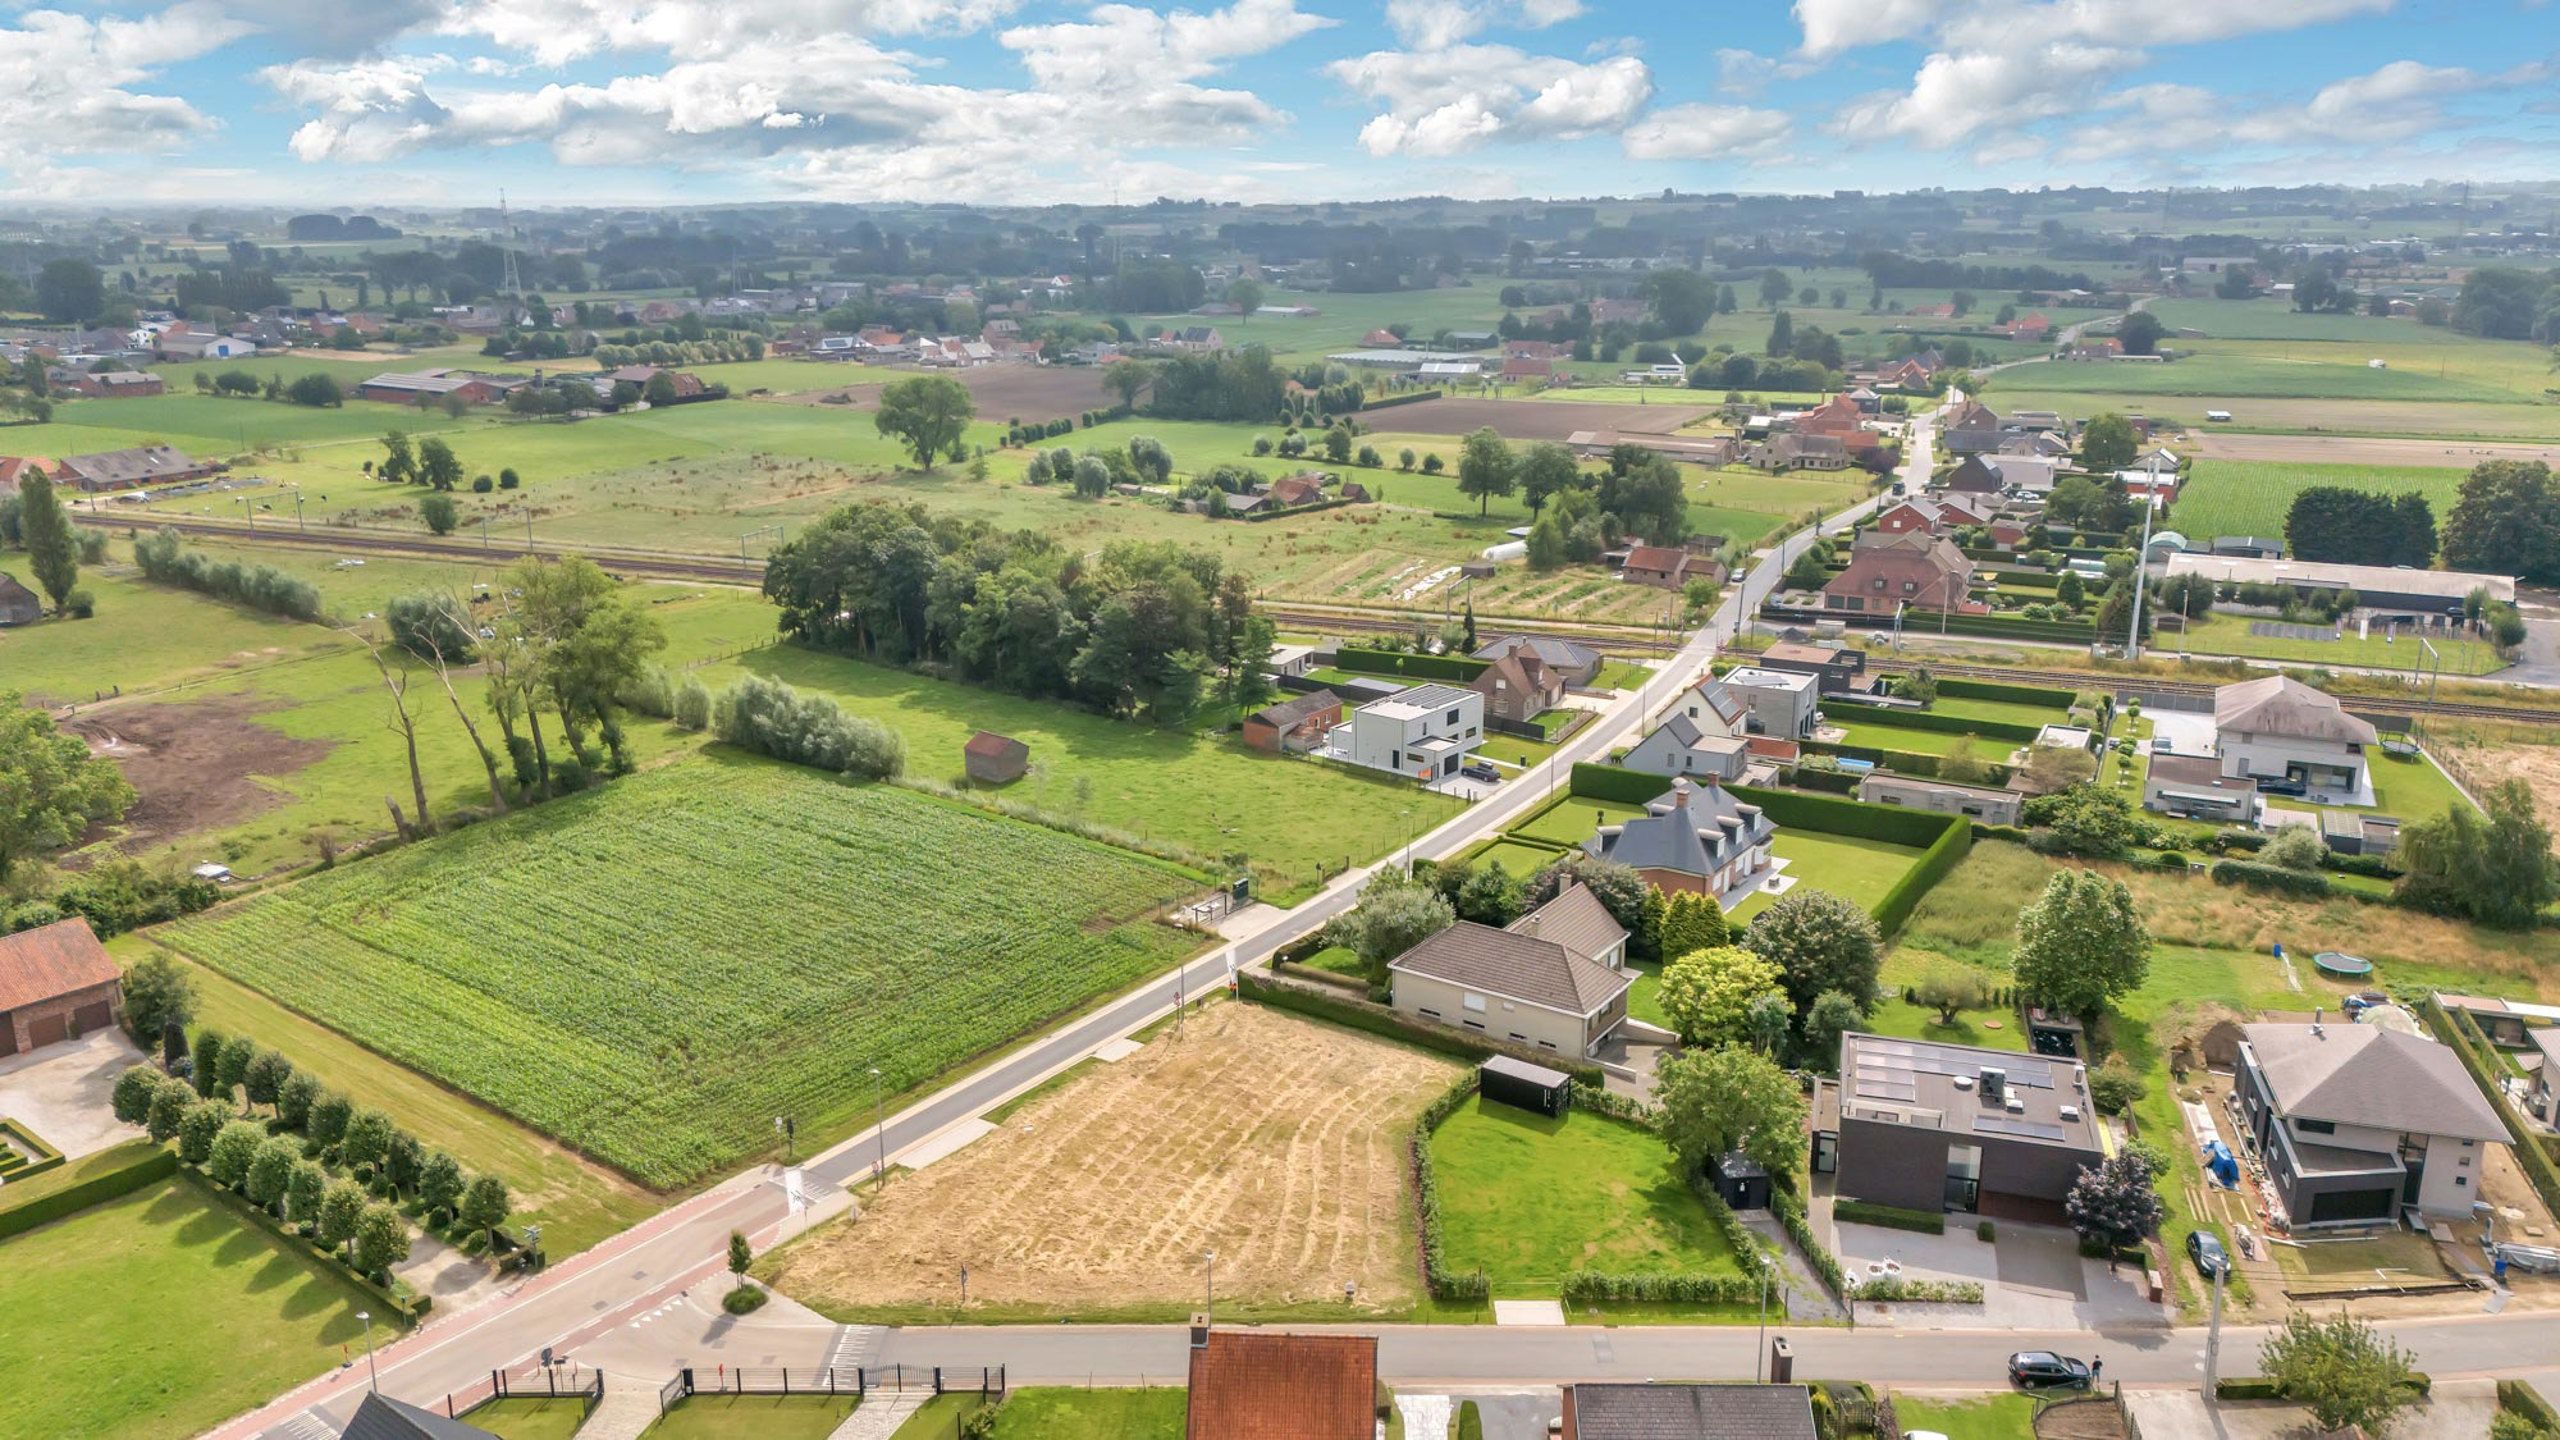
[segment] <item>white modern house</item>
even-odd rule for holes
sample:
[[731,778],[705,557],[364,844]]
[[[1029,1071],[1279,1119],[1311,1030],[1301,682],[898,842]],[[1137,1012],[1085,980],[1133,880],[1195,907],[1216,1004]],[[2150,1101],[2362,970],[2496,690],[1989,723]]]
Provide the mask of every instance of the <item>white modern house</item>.
[[2371,805],[2374,801],[2367,760],[2379,737],[2373,724],[2346,713],[2335,697],[2281,675],[2220,686],[2215,693],[2216,754],[2223,777],[2250,780],[2264,793],[2299,796],[2318,804]]
[[1456,775],[1483,741],[1483,696],[1470,689],[1437,683],[1420,685],[1360,706],[1329,733],[1325,756],[1427,782]]
[[2266,1166],[2269,1188],[2296,1228],[2384,1223],[2411,1209],[2429,1217],[2468,1218],[2477,1199],[2487,1150],[2508,1138],[2500,1118],[2452,1050],[2430,1039],[2372,1025],[2319,1023],[2306,1025],[2254,1024],[2242,1026],[2234,1093],[2244,1130]]
[[1813,733],[1819,701],[1819,685],[1816,675],[1744,666],[1726,672],[1721,683],[1745,704],[1749,732],[1790,740],[1802,740]]

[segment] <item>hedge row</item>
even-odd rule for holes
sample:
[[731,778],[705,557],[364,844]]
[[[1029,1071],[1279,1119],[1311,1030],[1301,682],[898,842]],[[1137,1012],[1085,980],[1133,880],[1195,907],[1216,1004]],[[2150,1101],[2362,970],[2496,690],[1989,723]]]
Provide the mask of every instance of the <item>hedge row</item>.
[[2005,701],[2066,709],[2077,700],[2077,694],[2071,690],[1950,677],[1938,679],[1937,686],[1939,694],[1946,697]]
[[1485,1040],[1457,1030],[1408,1017],[1388,1007],[1365,1000],[1314,993],[1246,970],[1237,975],[1238,996],[1469,1061],[1480,1061],[1498,1053],[1562,1071],[1587,1085],[1602,1085],[1605,1073],[1597,1066],[1555,1053]]
[[1866,1224],[1920,1233],[1944,1234],[1944,1215],[1849,1199],[1841,1199],[1834,1204],[1834,1222]]
[[133,1140],[82,1159],[38,1179],[15,1182],[0,1191],[0,1238],[13,1236],[127,1194],[172,1174],[179,1164],[173,1150],[146,1140]]
[[1335,667],[1343,670],[1466,683],[1490,668],[1491,662],[1456,655],[1430,655],[1352,647],[1343,647],[1336,652]]
[[[1862,760],[1900,775],[1937,778],[1944,757],[1932,754],[1808,740],[1798,742],[1801,750],[1809,754],[1827,754]],[[2006,785],[2014,772],[2010,766],[1985,760],[1985,776],[1976,783],[1996,788]]]
[[1477,1081],[1472,1075],[1454,1084],[1420,1114],[1408,1138],[1409,1162],[1414,1179],[1424,1276],[1427,1289],[1436,1300],[1482,1302],[1489,1298],[1489,1279],[1480,1271],[1459,1275],[1448,1270],[1442,1240],[1436,1181],[1428,1145],[1434,1131],[1477,1093]]
[[2487,1041],[2467,1015],[2448,1013],[2431,992],[2421,1003],[2420,1012],[2440,1040],[2448,1042],[2510,1131],[2514,1156],[2547,1208],[2560,1212],[2560,1167],[2508,1103],[2488,1050]]
[[63,1166],[65,1159],[64,1154],[30,1130],[14,1121],[0,1117],[0,1133],[4,1133],[13,1141],[14,1151],[6,1157],[15,1163],[22,1152],[26,1160],[6,1171],[6,1184],[14,1186]]
[[1692,1274],[1621,1274],[1576,1270],[1567,1275],[1562,1288],[1562,1299],[1569,1304],[1608,1302],[1664,1302],[1709,1304],[1750,1304],[1761,1296],[1764,1282],[1758,1275]]
[[1773,1180],[1770,1192],[1772,1211],[1801,1254],[1836,1301],[1844,1297],[1845,1276],[1836,1258],[1821,1242],[1812,1227],[1804,1203],[1787,1184]]
[[1884,706],[1834,705],[1826,707],[1826,714],[1834,721],[1941,733],[1973,735],[1986,739],[2014,741],[2021,744],[2034,741],[2042,727],[2021,722],[1983,720]]
[[1982,1304],[1985,1288],[1978,1282],[1914,1280],[1899,1276],[1872,1276],[1860,1278],[1855,1290],[1855,1299],[1877,1303],[1895,1302],[1914,1303]]
[[2225,859],[2214,862],[2208,874],[2216,884],[2245,886],[2254,890],[2310,897],[2326,897],[2333,891],[2330,882],[2319,872],[2298,870],[2252,861]]
[[1438,389],[1410,391],[1371,398],[1365,396],[1360,409],[1365,412],[1411,404],[1442,398],[1444,392]]
[[1938,842],[1949,825],[1961,826],[1961,819],[1930,812],[1751,787],[1729,787],[1743,800],[1760,805],[1771,820],[1783,827],[1792,827],[1819,833],[1838,834],[1925,849]]
[[188,1178],[226,1205],[237,1215],[261,1228],[279,1242],[329,1266],[342,1279],[366,1293],[408,1323],[414,1323],[431,1310],[434,1297],[419,1292],[395,1278],[387,1286],[354,1266],[337,1247],[324,1245],[307,1238],[284,1221],[190,1166],[183,1169]]
[[[1281,508],[1265,508],[1241,514],[1229,514],[1220,518],[1248,523],[1256,523],[1281,518],[1295,518],[1365,502],[1340,496],[1333,496],[1323,500]],[[1416,658],[1443,658],[1439,657],[1411,657]]]
[[1928,845],[1921,857],[1876,904],[1872,911],[1880,931],[1888,938],[1895,935],[1927,893],[1967,856],[1972,842],[1971,826],[1961,817],[1945,817],[1939,837]]
[[[2253,1401],[2278,1400],[2286,1398],[2276,1381],[2263,1377],[2226,1377],[2216,1381],[2216,1399],[2228,1401]],[[2402,1387],[2415,1396],[2423,1398],[2431,1392],[2431,1378],[2423,1373],[2412,1373]],[[2500,1392],[2503,1399],[2506,1382],[2501,1381]]]
[[2544,1430],[2560,1431],[2560,1413],[2529,1382],[2513,1379],[2501,1379],[2496,1382],[2496,1392],[2501,1410],[2519,1415]]

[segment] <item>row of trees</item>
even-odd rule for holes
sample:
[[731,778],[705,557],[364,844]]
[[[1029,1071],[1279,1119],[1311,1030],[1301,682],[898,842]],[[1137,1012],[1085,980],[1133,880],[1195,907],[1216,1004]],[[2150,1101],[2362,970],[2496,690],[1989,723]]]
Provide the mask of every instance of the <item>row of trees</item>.
[[863,504],[838,509],[775,549],[766,569],[765,593],[779,605],[781,633],[814,646],[890,663],[945,666],[965,678],[1033,697],[1072,699],[1108,713],[1179,722],[1212,693],[1239,706],[1262,699],[1273,627],[1253,612],[1252,585],[1211,552],[1165,543],[1111,541],[1095,556],[1080,555],[1035,532],[1000,532],[983,522],[936,515],[917,505]]
[[2390,495],[2337,486],[2312,486],[2297,493],[2288,509],[2285,532],[2288,549],[2300,560],[2427,569],[2431,567],[2439,544],[2431,503],[2417,490]]
[[260,398],[272,402],[287,402],[314,408],[335,408],[344,405],[345,393],[337,380],[324,372],[307,373],[287,383],[278,373],[261,380],[246,369],[233,368],[216,374],[199,369],[193,374],[193,386],[197,393],[229,398]]

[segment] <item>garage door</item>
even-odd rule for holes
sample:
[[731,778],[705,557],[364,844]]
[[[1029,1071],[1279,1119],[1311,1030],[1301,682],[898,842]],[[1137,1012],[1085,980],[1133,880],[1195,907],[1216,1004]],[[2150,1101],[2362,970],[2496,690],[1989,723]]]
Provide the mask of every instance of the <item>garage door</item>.
[[16,1053],[15,1027],[11,1015],[7,1013],[0,1013],[0,1057]]
[[2383,1219],[2391,1214],[2397,1199],[2397,1188],[2388,1188],[2322,1193],[2313,1197],[2305,1223]]
[[77,1008],[74,1015],[78,1030],[85,1035],[109,1028],[113,1022],[111,1006],[108,1002],[102,1001]]
[[30,1021],[28,1028],[30,1048],[40,1048],[66,1039],[68,1035],[68,1017],[59,1012]]

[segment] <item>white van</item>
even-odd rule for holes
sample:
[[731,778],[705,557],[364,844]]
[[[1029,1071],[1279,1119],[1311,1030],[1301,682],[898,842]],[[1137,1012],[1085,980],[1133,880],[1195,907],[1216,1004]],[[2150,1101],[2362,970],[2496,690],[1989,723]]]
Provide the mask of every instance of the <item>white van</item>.
[[2205,411],[2205,417],[2209,423],[2226,423],[2231,421],[2232,413],[2226,410],[2213,409]]

